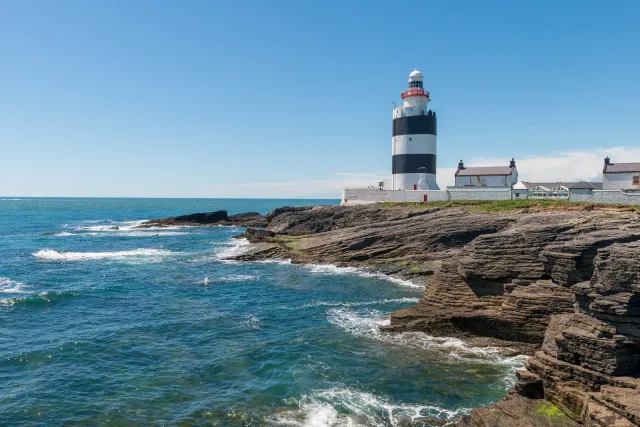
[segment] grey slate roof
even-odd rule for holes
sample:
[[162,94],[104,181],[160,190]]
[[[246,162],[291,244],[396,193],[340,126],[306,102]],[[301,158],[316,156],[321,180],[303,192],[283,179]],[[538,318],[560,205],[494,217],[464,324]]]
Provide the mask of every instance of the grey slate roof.
[[603,190],[603,182],[589,182],[585,181],[571,182],[553,182],[541,183],[525,182],[521,182],[530,190],[537,187],[544,187],[550,190],[559,186],[563,186],[569,189],[588,189]]
[[603,172],[606,173],[627,173],[640,172],[640,162],[635,163],[611,163],[608,165],[605,164]]
[[512,169],[508,166],[496,166],[492,167],[471,167],[463,169],[458,169],[455,176],[496,176],[511,175],[511,171]]

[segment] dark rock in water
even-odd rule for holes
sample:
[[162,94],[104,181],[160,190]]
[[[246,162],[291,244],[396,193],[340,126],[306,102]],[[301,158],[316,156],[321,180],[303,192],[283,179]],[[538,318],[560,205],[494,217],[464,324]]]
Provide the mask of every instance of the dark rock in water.
[[172,218],[176,222],[194,223],[201,224],[213,224],[228,220],[228,215],[226,210],[218,210],[220,211],[201,213],[197,213],[179,216]]
[[110,230],[117,230],[121,229],[117,226],[112,226],[107,228]]
[[247,228],[244,236],[249,242],[254,243],[263,242],[267,241],[275,236],[275,233],[266,230],[262,230],[251,228]]
[[184,215],[162,219],[158,219],[146,221],[136,228],[164,227],[171,226],[206,226],[217,225],[247,227],[259,227],[263,228],[267,226],[268,222],[267,218],[259,213],[255,212],[244,213],[232,215],[228,215],[226,210],[209,212]]
[[45,232],[41,234],[44,236],[48,236],[55,235],[58,233],[54,232]]

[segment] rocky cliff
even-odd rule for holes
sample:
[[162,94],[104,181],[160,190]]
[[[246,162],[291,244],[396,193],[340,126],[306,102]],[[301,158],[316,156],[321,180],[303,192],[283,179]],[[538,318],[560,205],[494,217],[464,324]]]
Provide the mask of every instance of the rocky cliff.
[[531,354],[525,371],[518,372],[519,383],[502,402],[477,410],[459,422],[459,426],[628,426],[640,424],[640,218],[634,210],[570,204],[556,206],[492,211],[491,207],[472,204],[463,207],[431,208],[415,205],[332,206],[309,208],[283,208],[266,216],[263,229],[248,229],[245,236],[253,245],[252,251],[239,257],[244,260],[258,260],[279,257],[302,263],[328,263],[372,269],[426,284],[425,294],[415,306],[393,313],[386,331],[423,331],[432,335],[461,337],[476,345],[500,345],[506,350]]
[[531,354],[526,371],[518,372],[519,384],[501,403],[476,410],[458,425],[489,426],[545,426],[550,425],[623,426],[640,425],[640,217],[633,211],[568,206],[549,210],[488,212],[468,208],[426,209],[421,206],[369,206],[327,207],[283,212],[271,217],[265,231],[247,231],[248,240],[256,243],[255,250],[240,257],[246,260],[279,257],[291,258],[295,262],[318,262],[370,268],[428,284],[424,296],[415,306],[393,313],[387,332],[415,330],[435,335],[460,337],[479,344],[491,343]]

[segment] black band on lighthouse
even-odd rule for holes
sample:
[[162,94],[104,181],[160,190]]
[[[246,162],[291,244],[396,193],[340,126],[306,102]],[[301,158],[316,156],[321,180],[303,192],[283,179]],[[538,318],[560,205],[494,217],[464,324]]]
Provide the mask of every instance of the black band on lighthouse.
[[420,115],[397,118],[393,120],[392,136],[426,134],[437,135],[437,120],[435,115],[431,114]]
[[418,173],[418,168],[426,168],[425,173],[434,174],[436,173],[436,154],[401,154],[392,156],[392,174],[414,173]]

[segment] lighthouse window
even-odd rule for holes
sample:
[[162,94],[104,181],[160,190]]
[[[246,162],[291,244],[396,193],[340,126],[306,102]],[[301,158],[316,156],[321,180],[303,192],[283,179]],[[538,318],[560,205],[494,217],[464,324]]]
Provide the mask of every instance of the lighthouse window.
[[410,81],[409,84],[409,88],[422,88],[423,86],[423,82],[421,81]]

